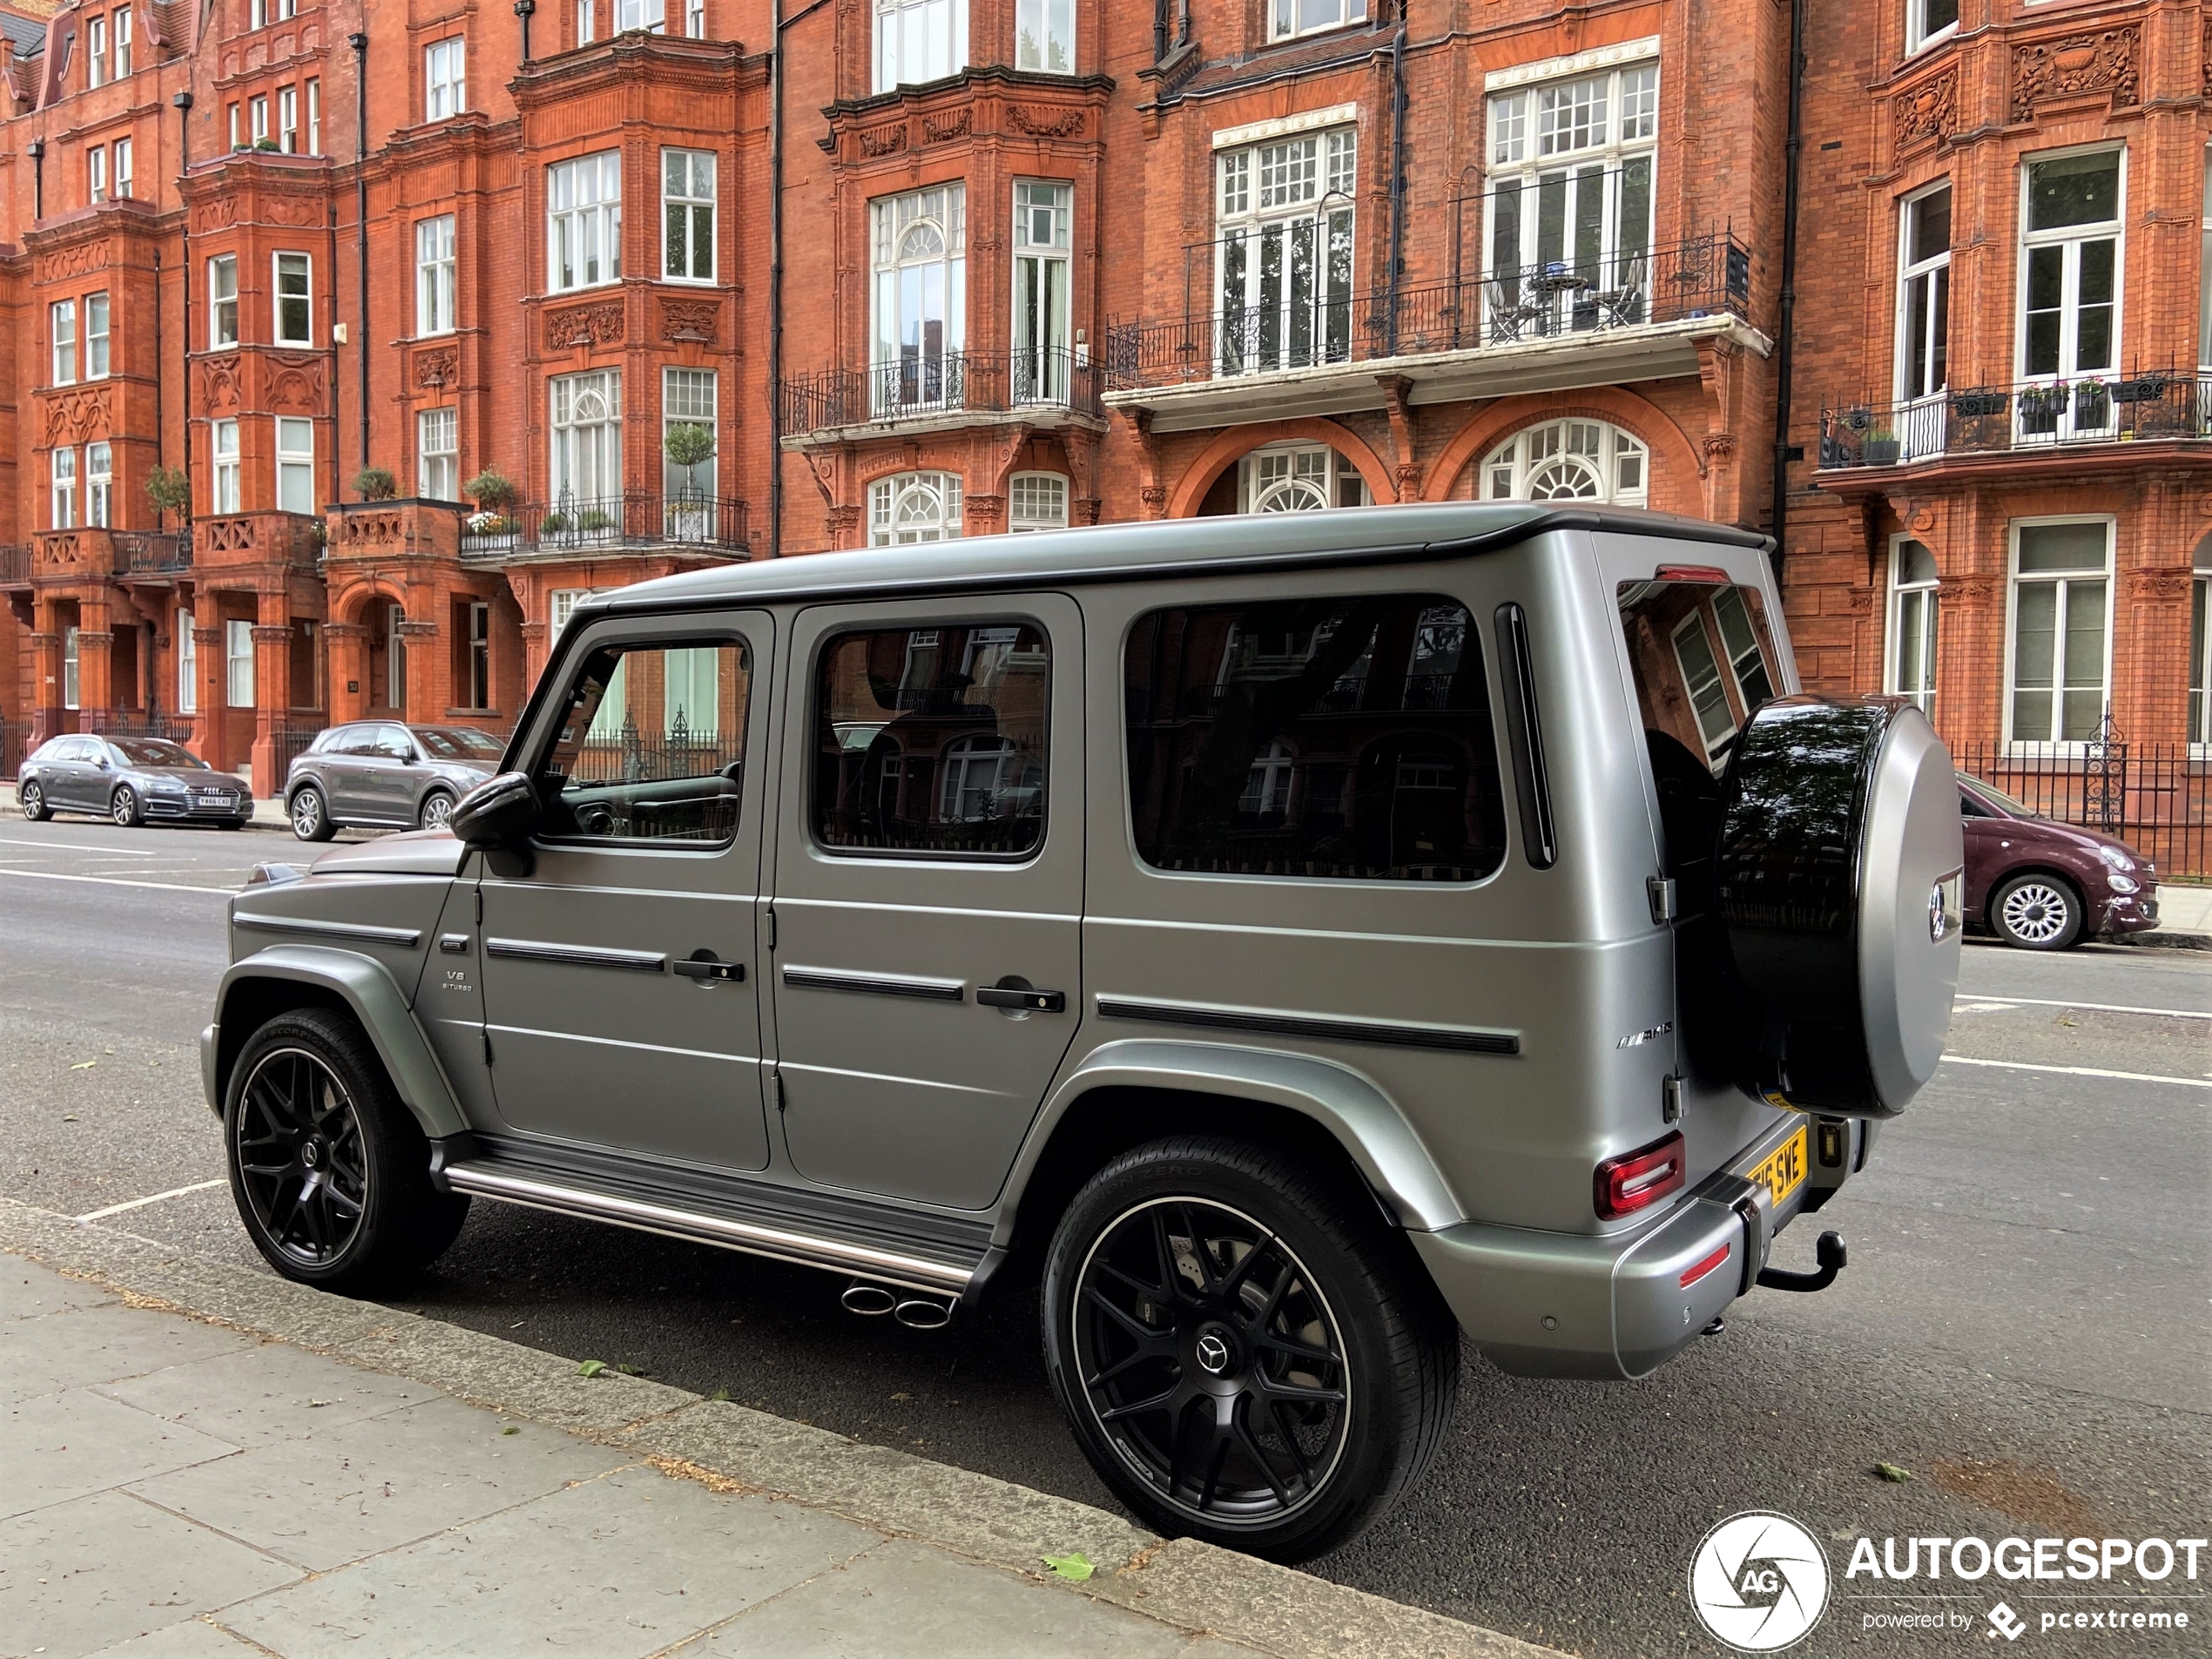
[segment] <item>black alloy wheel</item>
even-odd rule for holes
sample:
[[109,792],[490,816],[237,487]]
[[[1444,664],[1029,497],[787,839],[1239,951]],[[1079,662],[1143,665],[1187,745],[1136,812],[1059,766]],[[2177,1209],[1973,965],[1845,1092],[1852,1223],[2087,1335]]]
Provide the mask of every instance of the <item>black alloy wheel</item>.
[[1118,1451],[1161,1499],[1199,1521],[1279,1521],[1313,1500],[1332,1474],[1344,1450],[1351,1398],[1343,1336],[1325,1297],[1304,1264],[1271,1230],[1241,1211],[1192,1196],[1157,1197],[1126,1211],[1094,1245],[1078,1276],[1073,1338],[1088,1406]]
[[343,1257],[361,1229],[368,1200],[370,1178],[359,1113],[348,1091],[321,1058],[302,1048],[284,1047],[264,1053],[240,1088],[238,1119],[233,1130],[238,1180],[259,1233],[286,1258],[309,1270],[327,1268]]
[[111,815],[113,822],[119,827],[135,827],[144,823],[143,809],[134,789],[126,784],[118,787],[111,797]]
[[51,809],[47,804],[43,787],[37,781],[24,781],[18,792],[19,805],[23,816],[28,820],[35,822],[47,821],[51,816]]

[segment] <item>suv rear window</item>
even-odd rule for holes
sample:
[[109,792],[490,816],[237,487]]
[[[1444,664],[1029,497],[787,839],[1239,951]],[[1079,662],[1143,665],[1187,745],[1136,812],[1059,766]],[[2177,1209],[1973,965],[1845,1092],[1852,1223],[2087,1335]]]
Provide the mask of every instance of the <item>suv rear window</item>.
[[1756,590],[1714,582],[1655,581],[1622,584],[1617,598],[1642,723],[1656,752],[1662,740],[1669,740],[1716,774],[1722,769],[1737,733],[1757,710],[1780,692],[1772,642],[1760,594]]
[[1130,805],[1137,850],[1146,864],[1166,870],[1346,880],[1474,881],[1496,871],[1506,851],[1501,783],[1480,643],[1464,605],[1443,596],[1414,594],[1329,597],[1154,610],[1137,620],[1124,660]]

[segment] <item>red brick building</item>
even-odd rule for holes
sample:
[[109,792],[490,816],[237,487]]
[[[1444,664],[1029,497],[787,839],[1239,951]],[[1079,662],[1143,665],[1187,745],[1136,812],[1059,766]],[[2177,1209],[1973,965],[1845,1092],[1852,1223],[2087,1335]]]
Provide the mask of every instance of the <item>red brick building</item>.
[[[2070,523],[2109,523],[2107,691],[2118,719],[2183,740],[2203,516],[2202,243],[2207,76],[2202,6],[1922,0],[1807,11],[1795,329],[1785,327],[1793,8],[1784,0],[583,0],[521,12],[263,0],[136,9],[128,66],[118,58],[120,0],[86,0],[14,33],[0,154],[1,511],[0,720],[22,735],[157,718],[271,788],[301,732],[372,709],[504,726],[574,594],[696,562],[1109,520],[1499,496],[1615,501],[1783,530],[1794,632],[1815,684],[1915,692],[1932,663],[1947,736],[2004,742],[2047,689],[2054,741],[2073,742],[2092,686],[2020,681],[2017,594],[2030,588],[2027,635],[2094,599]],[[158,466],[189,475],[191,521],[155,512],[145,485]],[[2097,335],[2098,226],[2113,250],[2108,344]],[[362,502],[363,468],[391,473],[394,500]]]

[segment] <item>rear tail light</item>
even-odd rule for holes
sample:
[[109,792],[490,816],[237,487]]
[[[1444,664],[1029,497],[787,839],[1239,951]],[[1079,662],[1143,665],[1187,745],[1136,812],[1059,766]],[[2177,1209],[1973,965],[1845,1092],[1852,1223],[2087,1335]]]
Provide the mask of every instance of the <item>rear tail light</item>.
[[1595,1167],[1594,1185],[1596,1213],[1602,1219],[1617,1219],[1637,1212],[1684,1186],[1684,1139],[1677,1132],[1642,1149],[1606,1160]]

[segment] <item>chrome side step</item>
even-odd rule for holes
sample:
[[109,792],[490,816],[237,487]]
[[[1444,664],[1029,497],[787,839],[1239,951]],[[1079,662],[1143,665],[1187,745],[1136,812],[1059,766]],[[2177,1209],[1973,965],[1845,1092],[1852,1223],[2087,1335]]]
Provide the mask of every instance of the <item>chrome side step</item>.
[[588,1218],[813,1267],[852,1273],[907,1288],[957,1296],[968,1287],[976,1270],[842,1241],[510,1175],[465,1161],[446,1165],[442,1175],[452,1189],[498,1201]]

